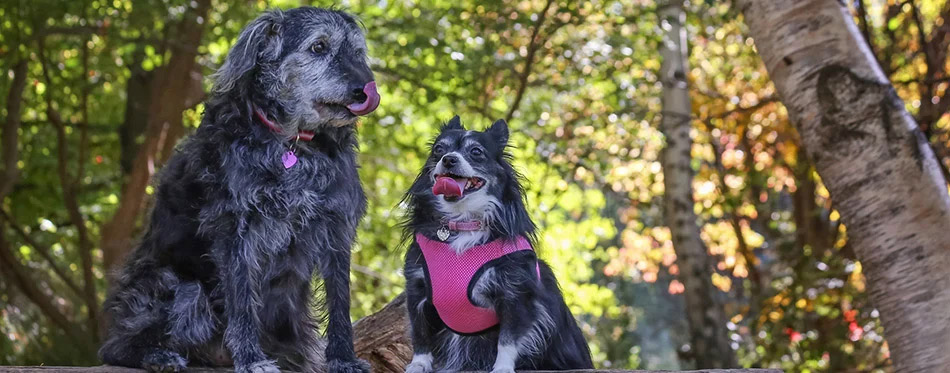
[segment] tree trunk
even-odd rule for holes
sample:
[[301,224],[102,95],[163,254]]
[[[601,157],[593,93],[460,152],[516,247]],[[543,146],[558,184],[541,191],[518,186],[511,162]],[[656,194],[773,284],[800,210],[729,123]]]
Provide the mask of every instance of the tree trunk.
[[[943,79],[947,78],[947,59],[950,46],[950,8],[950,2],[945,3],[940,15],[943,20],[942,24],[933,26],[930,39],[927,37],[918,5],[911,1],[911,12],[912,18],[917,27],[916,33],[918,37],[919,51],[923,54],[926,70],[922,79],[918,86],[920,97],[920,106],[917,117],[920,126],[928,137],[936,130],[935,126],[940,119],[950,108],[950,95],[938,89]],[[934,98],[938,99],[934,103]]]
[[123,188],[116,213],[102,228],[101,240],[105,269],[110,273],[122,263],[131,246],[137,219],[142,212],[145,201],[145,190],[160,160],[159,155],[160,151],[167,148],[165,144],[169,142],[175,142],[183,132],[176,129],[181,123],[183,110],[187,108],[188,100],[188,88],[193,86],[194,74],[196,59],[211,0],[197,0],[185,15],[175,33],[175,42],[171,44],[172,53],[168,63],[156,72],[151,84],[152,88],[144,143],[139,148],[128,180]]
[[140,147],[136,140],[144,133],[148,119],[148,107],[151,100],[151,87],[154,80],[155,71],[147,71],[140,67],[142,59],[144,59],[144,52],[136,51],[130,66],[130,76],[127,81],[126,92],[126,102],[123,123],[119,126],[120,162],[123,175],[130,175],[133,169],[136,156]]
[[796,181],[796,191],[792,193],[793,209],[793,218],[796,228],[796,240],[801,249],[805,249],[808,245],[816,253],[821,253],[833,247],[838,235],[838,231],[822,218],[823,209],[816,203],[816,192],[818,185],[812,176],[813,166],[803,160],[802,164],[797,165],[793,170],[793,174]]
[[947,230],[950,226],[950,200],[941,172],[930,148],[868,49],[843,3],[829,0],[738,0],[739,5],[761,56],[802,138],[803,145],[828,189],[848,229],[849,241],[863,264],[869,283],[871,299],[880,312],[893,362],[898,372],[942,372],[950,365],[950,280],[950,243],[947,239]]
[[19,177],[19,171],[17,165],[19,159],[18,144],[18,132],[21,122],[22,98],[26,83],[28,68],[28,59],[21,59],[12,67],[13,77],[7,97],[6,107],[7,113],[3,126],[2,139],[3,171],[0,180],[0,205],[4,198],[11,192]]
[[686,31],[683,25],[686,16],[683,6],[683,0],[672,0],[658,10],[662,26],[667,31],[660,49],[663,60],[660,73],[663,84],[663,108],[661,129],[666,138],[666,146],[662,155],[664,178],[664,212],[666,223],[670,229],[679,268],[679,279],[683,282],[691,345],[688,356],[692,356],[696,367],[707,368],[728,368],[736,365],[735,359],[726,330],[726,319],[723,311],[715,296],[718,289],[713,286],[711,276],[715,267],[700,236],[700,230],[693,208],[691,154],[691,110],[687,82],[687,45]]

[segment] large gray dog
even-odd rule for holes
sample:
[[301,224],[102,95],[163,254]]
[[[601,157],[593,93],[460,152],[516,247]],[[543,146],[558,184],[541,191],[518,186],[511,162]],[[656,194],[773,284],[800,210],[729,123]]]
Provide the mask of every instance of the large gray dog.
[[[356,373],[368,371],[368,365],[355,357],[349,313],[349,277],[350,251],[366,202],[356,169],[356,117],[373,112],[380,100],[368,65],[363,33],[353,17],[343,12],[307,7],[292,10],[266,12],[244,29],[215,78],[214,89],[198,131],[182,145],[161,172],[153,211],[144,237],[127,262],[104,306],[114,320],[99,354],[106,363],[163,372],[179,372],[189,365],[234,365],[238,372],[270,373],[282,368],[308,372]],[[312,277],[318,269],[324,280],[328,315],[327,340],[318,339],[315,318],[311,315]]]

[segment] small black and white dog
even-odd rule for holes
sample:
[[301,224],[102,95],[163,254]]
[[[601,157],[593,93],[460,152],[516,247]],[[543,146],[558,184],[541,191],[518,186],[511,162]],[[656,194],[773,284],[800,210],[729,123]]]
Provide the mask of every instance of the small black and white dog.
[[510,373],[517,369],[542,370],[585,369],[593,367],[588,346],[561,294],[555,277],[548,265],[537,258],[532,248],[536,242],[535,226],[526,210],[519,174],[512,168],[506,148],[509,134],[507,124],[500,119],[485,132],[465,131],[457,115],[442,127],[424,167],[404,199],[408,207],[406,234],[411,243],[405,262],[406,290],[414,355],[406,373],[428,373],[433,371],[490,370],[496,373]]
[[[357,172],[356,118],[374,111],[380,101],[368,63],[362,29],[351,15],[339,11],[307,7],[265,13],[246,27],[215,76],[214,88],[199,128],[177,150],[162,171],[146,233],[120,273],[103,307],[113,319],[100,355],[104,363],[164,372],[179,372],[189,365],[234,365],[238,373],[277,373],[281,368],[307,372],[354,373],[368,372],[369,366],[355,357],[350,316],[350,250],[367,203]],[[327,340],[318,337],[317,322],[311,311],[313,293],[311,282],[316,270],[323,276],[328,317]]]

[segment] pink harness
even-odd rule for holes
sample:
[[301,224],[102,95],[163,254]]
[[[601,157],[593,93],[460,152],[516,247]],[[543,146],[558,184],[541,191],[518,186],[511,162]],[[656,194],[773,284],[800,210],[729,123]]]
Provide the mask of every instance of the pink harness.
[[472,303],[468,295],[469,287],[475,274],[488,263],[494,260],[519,251],[534,251],[525,237],[518,237],[517,243],[501,239],[470,248],[461,254],[457,254],[451,246],[442,242],[431,240],[420,234],[416,234],[416,240],[422,251],[431,289],[432,302],[441,320],[452,330],[461,334],[479,333],[498,324],[498,319],[494,310],[477,306]]

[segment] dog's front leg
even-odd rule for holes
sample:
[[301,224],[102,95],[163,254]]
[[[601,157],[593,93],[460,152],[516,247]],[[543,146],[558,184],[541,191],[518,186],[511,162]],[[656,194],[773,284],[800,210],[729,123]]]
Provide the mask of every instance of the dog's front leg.
[[328,253],[329,257],[323,271],[329,320],[327,331],[327,345],[326,354],[328,373],[369,373],[369,366],[366,362],[356,358],[353,343],[353,334],[350,316],[350,251],[348,246]]
[[517,362],[522,353],[524,341],[536,321],[531,319],[531,315],[537,315],[533,302],[521,303],[514,299],[502,299],[496,307],[496,311],[499,317],[499,336],[496,359],[491,373],[514,373]]
[[252,245],[245,240],[234,240],[237,242],[229,242],[227,247],[221,247],[216,251],[225,255],[220,268],[222,283],[224,287],[227,325],[224,336],[225,342],[231,352],[235,367],[236,373],[280,373],[275,361],[269,360],[262,350],[259,339],[260,323],[254,303],[259,303],[259,286],[256,281],[258,276],[253,269],[247,258],[254,258]]
[[428,301],[426,294],[428,288],[422,268],[416,261],[422,261],[421,253],[417,248],[413,248],[409,255],[412,258],[407,260],[407,264],[405,269],[407,305],[410,325],[413,354],[412,360],[405,370],[406,373],[431,373],[433,369],[433,348],[435,336],[441,328],[437,328],[431,319],[435,311],[431,309],[432,305]]

